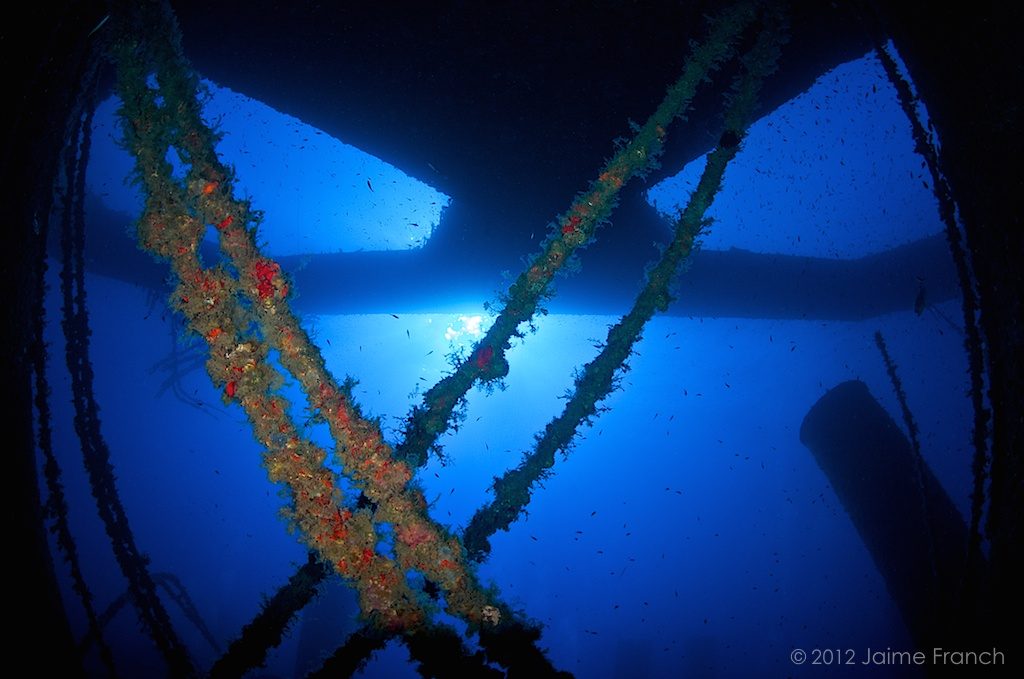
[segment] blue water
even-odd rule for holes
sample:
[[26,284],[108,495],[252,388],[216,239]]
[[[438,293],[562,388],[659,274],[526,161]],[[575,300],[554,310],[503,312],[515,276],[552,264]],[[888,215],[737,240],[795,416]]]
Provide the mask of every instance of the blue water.
[[[903,420],[872,335],[884,334],[921,432],[922,455],[966,518],[970,481],[969,409],[963,339],[937,312],[959,323],[959,301],[947,299],[918,316],[909,297],[903,310],[859,321],[658,316],[648,326],[618,390],[533,499],[528,517],[492,539],[493,553],[478,573],[510,604],[543,625],[542,643],[555,667],[583,677],[748,676],[820,676],[824,668],[791,663],[793,649],[915,650],[881,576],[825,476],[797,435],[806,412],[828,389],[847,379],[861,379],[898,423]],[[167,597],[165,603],[198,668],[208,668],[262,604],[306,560],[306,551],[278,514],[288,500],[268,481],[243,412],[214,389],[201,365],[205,343],[187,335],[159,292],[92,274],[87,276],[96,395],[122,501],[152,571],[180,578],[221,649],[213,648]],[[922,186],[907,123],[873,55],[824,75],[813,89],[755,124],[711,211],[717,221],[702,247],[845,259],[882,251],[941,231],[933,196]],[[434,460],[418,474],[436,520],[458,530],[488,497],[489,482],[530,450],[534,435],[562,409],[564,392],[617,317],[553,314],[537,320],[537,331],[513,345],[505,390],[470,392],[464,425],[441,439],[448,464]],[[398,441],[401,420],[448,368],[446,353],[468,347],[492,319],[481,300],[458,313],[434,312],[303,317],[335,376],[359,379],[355,394],[365,413],[381,417],[388,440]],[[48,306],[55,440],[88,582],[101,609],[125,590],[88,490],[73,428],[59,323],[59,261],[52,261]],[[423,221],[423,237],[399,230],[378,242],[324,242],[322,214],[287,215],[304,176],[278,187],[248,171],[259,159],[242,158],[230,135],[245,135],[244,122],[225,122],[224,159],[235,164],[257,207],[266,210],[270,253],[274,250],[274,221],[306,232],[307,249],[419,248],[441,209],[417,217],[361,216],[381,223]],[[357,627],[357,604],[346,588],[332,581],[323,597],[294,620],[289,638],[253,676],[299,677]],[[128,608],[105,629],[124,676],[160,676],[162,663]],[[127,212],[134,199],[117,177],[122,167],[100,146],[90,189]],[[395,641],[364,668],[366,677],[416,676],[405,648]],[[669,211],[701,168],[697,164],[650,194],[658,207]],[[86,630],[79,606],[68,585],[62,593],[77,634]],[[294,135],[277,138],[301,160],[307,152]],[[416,203],[448,200],[415,186]],[[348,169],[360,190],[366,165]],[[311,151],[332,154],[336,139]]]

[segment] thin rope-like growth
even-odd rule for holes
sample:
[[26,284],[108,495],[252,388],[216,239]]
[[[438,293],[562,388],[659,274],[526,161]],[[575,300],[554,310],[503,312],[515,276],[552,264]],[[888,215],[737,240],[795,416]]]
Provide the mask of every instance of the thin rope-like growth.
[[156,592],[156,586],[149,572],[146,558],[138,548],[125,511],[118,494],[108,447],[100,429],[99,409],[94,394],[92,365],[89,356],[89,326],[84,275],[84,220],[85,171],[89,157],[91,117],[91,112],[83,118],[81,138],[77,152],[68,156],[67,181],[68,190],[62,226],[61,245],[64,260],[61,278],[63,329],[66,340],[66,362],[71,380],[75,430],[80,440],[83,459],[98,512],[111,543],[116,560],[127,581],[132,602],[144,628],[163,656],[173,676],[190,676],[195,674],[184,644],[177,635]]
[[[85,578],[77,545],[72,534],[68,518],[68,505],[62,481],[62,470],[53,449],[51,422],[50,389],[46,376],[47,352],[44,339],[45,317],[45,304],[39,304],[33,317],[33,346],[30,352],[34,377],[34,402],[37,414],[37,443],[43,459],[43,473],[48,496],[44,506],[44,514],[52,522],[51,530],[55,535],[56,543],[68,566],[73,590],[80,600],[87,622],[87,635],[95,638],[101,660],[111,677],[117,676],[112,650],[103,635],[99,616],[94,605],[93,596]],[[37,298],[42,299],[46,288],[45,279],[47,269],[46,246],[49,235],[49,213],[40,221],[35,238],[36,280]],[[67,150],[65,170],[66,191],[70,192],[76,169],[77,147],[72,143]],[[78,126],[79,137],[88,133],[91,109]],[[70,210],[69,195],[65,195],[65,211]]]
[[[199,613],[183,583],[175,575],[168,573],[154,573],[152,577],[157,586],[162,588],[174,603],[178,605],[186,619],[191,623],[215,652],[222,653],[222,648]],[[98,617],[99,629],[105,628],[123,608],[131,603],[131,595],[130,591],[126,591],[110,602]],[[97,641],[99,637],[91,629],[79,644],[84,648]]]
[[318,586],[330,571],[311,551],[307,563],[300,567],[289,579],[262,607],[258,615],[242,629],[242,633],[230,646],[227,652],[218,659],[209,672],[210,679],[240,677],[250,670],[263,666],[268,650],[279,645],[288,626],[295,614],[314,598]]
[[[194,88],[163,65],[181,60],[175,49],[152,60],[157,86],[151,94],[137,87],[145,73],[135,74],[135,99],[140,108],[123,110],[132,127],[125,134],[146,136],[133,145],[141,162],[139,178],[162,201],[151,201],[140,226],[140,236],[147,248],[170,259],[181,279],[173,301],[214,350],[207,368],[228,399],[239,400],[257,427],[257,437],[272,450],[275,441],[291,445],[296,454],[285,460],[271,453],[267,458],[271,477],[315,498],[315,502],[329,503],[321,492],[295,485],[295,477],[308,478],[323,459],[313,457],[306,466],[289,466],[305,457],[291,438],[294,428],[279,415],[289,407],[275,395],[270,409],[251,409],[253,391],[265,400],[276,380],[264,360],[268,347],[281,348],[281,364],[314,390],[310,406],[328,421],[342,448],[351,448],[350,440],[364,438],[368,427],[353,421],[358,415],[347,386],[333,387],[319,353],[293,321],[285,304],[289,286],[276,264],[259,256],[246,226],[253,219],[248,205],[230,198],[230,169],[222,167],[212,152],[213,133],[205,128],[191,104],[166,112],[153,105],[157,96],[181,102]],[[732,50],[722,33],[736,39],[740,25],[750,22],[750,8],[744,5],[719,23],[709,42],[713,47],[694,48],[697,55],[655,115],[630,144],[606,166],[592,192],[577,200],[564,221],[559,235],[548,242],[549,266],[531,267],[520,278],[531,283],[530,293],[541,293],[565,259],[568,248],[583,245],[603,217],[594,200],[610,209],[624,179],[642,173],[659,153],[668,122],[684,108],[699,80]],[[378,508],[373,519],[395,515],[378,510],[395,492],[379,488],[388,473],[402,472],[402,465],[383,454],[368,461],[374,472],[374,483],[362,482],[356,469],[357,485]],[[195,238],[204,223],[215,225],[229,268],[206,270],[194,263]],[[179,149],[190,166],[181,192],[160,177],[167,171],[160,165],[167,146]],[[434,540],[419,524],[406,522],[396,528],[398,554]],[[347,532],[352,513],[339,508],[332,516],[320,516],[319,525],[328,524],[333,542]],[[354,559],[342,558],[331,561],[342,575],[365,558],[367,547],[363,546]],[[305,536],[318,521],[300,522],[308,512],[297,503],[292,516]],[[244,363],[219,365],[219,350],[233,356],[243,347]],[[506,621],[507,611],[484,602],[468,609],[477,616],[489,608]],[[254,315],[263,333],[244,337],[241,330]],[[517,638],[534,644],[538,634],[524,627]],[[456,569],[458,565],[442,554],[441,569]],[[371,431],[371,451],[378,447],[379,431]],[[480,353],[476,361],[479,368],[491,361]],[[455,536],[452,549],[446,554],[462,554]],[[452,602],[452,587],[447,587],[446,600]],[[184,214],[193,212],[198,218],[191,220]],[[180,232],[172,234],[176,218]],[[419,505],[423,497],[417,492],[414,498]],[[234,299],[241,296],[247,300],[240,304]]]
[[579,194],[566,212],[554,222],[541,250],[512,284],[506,294],[506,303],[489,329],[466,358],[458,363],[453,372],[424,393],[422,404],[414,407],[406,421],[403,440],[396,448],[396,455],[414,468],[424,465],[431,450],[436,449],[438,438],[449,428],[458,405],[477,381],[492,381],[504,377],[509,370],[505,356],[513,337],[521,337],[520,326],[531,321],[540,308],[541,301],[548,295],[551,282],[575,252],[593,240],[597,229],[611,214],[623,186],[632,179],[644,174],[657,164],[670,123],[685,114],[699,85],[733,55],[736,42],[755,16],[753,4],[743,2],[730,8],[714,21],[704,43],[692,45],[681,77],[669,87],[663,100],[644,125],[638,128],[632,140],[626,144],[609,160],[586,192]]
[[983,562],[981,526],[986,497],[986,483],[989,474],[990,460],[988,444],[990,413],[985,402],[984,346],[978,319],[980,306],[969,259],[964,244],[957,217],[957,209],[952,190],[943,172],[939,152],[925,128],[918,111],[918,100],[910,84],[902,75],[885,41],[878,38],[876,52],[885,71],[897,94],[899,102],[910,124],[916,152],[923,157],[932,179],[931,188],[938,202],[940,220],[943,224],[960,287],[964,328],[964,344],[967,355],[970,380],[970,396],[973,412],[972,442],[974,449],[972,461],[973,485],[971,496],[971,516],[966,558],[968,578],[976,578]]
[[[144,3],[127,11],[116,34],[125,36],[115,47],[126,144],[137,160],[137,178],[145,192],[146,208],[138,227],[142,247],[170,262],[178,284],[171,302],[187,318],[190,329],[206,339],[211,351],[206,368],[228,401],[238,402],[247,413],[260,443],[268,449],[264,460],[272,481],[286,483],[292,495],[291,519],[305,541],[339,574],[358,588],[363,612],[383,629],[400,630],[422,626],[426,615],[405,579],[405,571],[418,570],[442,588],[449,611],[476,626],[495,619],[489,611],[502,609],[501,619],[511,624],[512,613],[481,588],[465,562],[459,540],[429,518],[423,493],[411,483],[412,472],[394,459],[376,423],[363,417],[351,396],[351,383],[338,384],[327,370],[321,353],[298,323],[287,302],[289,286],[278,264],[260,255],[254,239],[256,217],[247,203],[233,197],[231,170],[221,164],[214,150],[216,135],[203,123],[197,97],[198,83],[181,54],[176,27],[168,8],[159,3]],[[302,436],[287,414],[291,406],[276,392],[284,377],[267,359],[271,348],[279,352],[279,364],[299,382],[313,410],[324,418],[336,443],[334,456],[374,509],[353,511],[345,507],[331,471],[323,465],[327,454]],[[218,235],[225,264],[203,268],[196,251],[209,224]],[[376,524],[393,525],[395,560],[377,552]],[[175,181],[165,157],[173,148],[189,167],[183,182]]]
[[704,171],[688,203],[675,224],[675,236],[660,260],[649,272],[646,283],[629,313],[610,329],[598,355],[583,368],[561,414],[549,422],[542,433],[537,436],[535,448],[517,467],[507,472],[493,483],[494,501],[477,510],[463,534],[464,543],[473,560],[482,560],[490,551],[489,537],[499,530],[505,530],[526,510],[534,486],[551,472],[558,451],[567,452],[580,426],[596,416],[598,403],[606,398],[616,386],[616,371],[628,369],[626,362],[640,338],[644,327],[657,311],[665,312],[671,302],[670,284],[693,250],[705,221],[704,216],[721,186],[725,170],[738,151],[755,106],[763,79],[775,70],[780,47],[784,40],[782,26],[769,25],[762,30],[755,45],[743,60],[745,69],[733,89],[724,131],[717,146],[708,156]]
[[[265,447],[264,462],[271,480],[287,486],[291,500],[287,515],[303,541],[330,567],[358,590],[363,614],[380,634],[401,634],[411,649],[433,647],[419,640],[452,638],[441,626],[431,622],[431,605],[411,587],[406,574],[414,570],[439,589],[447,612],[467,622],[487,653],[487,659],[531,674],[554,672],[538,647],[539,627],[518,621],[510,608],[479,584],[459,538],[430,518],[422,490],[412,482],[413,466],[386,443],[378,423],[363,416],[353,398],[351,381],[339,383],[327,370],[324,359],[289,307],[290,283],[277,263],[261,254],[254,240],[259,217],[248,202],[235,197],[233,173],[215,155],[216,134],[202,121],[198,80],[182,55],[176,23],[165,3],[151,0],[124,7],[113,23],[124,142],[137,161],[136,179],[144,192],[145,208],[137,227],[142,248],[169,262],[177,284],[170,302],[210,348],[206,369],[227,402],[236,402],[246,412],[258,441]],[[506,307],[486,338],[456,372],[456,384],[435,421],[447,428],[452,409],[476,379],[495,379],[508,372],[503,352],[520,325],[532,318],[552,279],[572,253],[591,240],[598,225],[606,219],[624,182],[647,171],[660,153],[667,125],[684,111],[698,83],[732,52],[732,44],[753,18],[753,8],[745,2],[726,12],[713,27],[707,44],[695,48],[690,64],[651,119],[607,165],[589,191],[577,198],[545,243],[544,250],[512,285]],[[326,467],[327,453],[305,438],[288,413],[292,406],[279,394],[286,372],[300,385],[311,411],[326,423],[334,442],[334,459],[370,506],[347,508],[333,472]],[[651,275],[658,287],[645,298],[647,316],[668,301],[668,277],[657,270]],[[208,232],[217,236],[223,261],[206,267],[198,256],[199,243]],[[392,526],[394,558],[378,551],[381,524]],[[176,152],[186,169],[178,180],[166,158]],[[604,367],[612,372],[628,358],[629,350]],[[629,328],[638,336],[644,322],[633,318]]]
[[919,437],[919,429],[913,416],[895,364],[890,355],[882,333],[876,330],[874,338],[882,357],[896,396],[909,437],[914,460],[915,482],[923,514],[927,522],[927,537],[931,575],[937,582],[939,577],[939,565],[937,561],[935,529],[932,519],[925,484],[925,462],[922,455]]

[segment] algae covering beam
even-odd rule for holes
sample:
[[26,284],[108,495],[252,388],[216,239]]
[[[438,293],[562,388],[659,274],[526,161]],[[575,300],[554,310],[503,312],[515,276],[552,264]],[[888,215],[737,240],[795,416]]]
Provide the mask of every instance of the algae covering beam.
[[910,442],[890,415],[879,405],[863,382],[853,379],[831,389],[810,409],[801,426],[800,441],[810,449],[859,533],[919,649],[964,642],[963,632],[970,624],[971,614],[958,608],[966,561],[967,529],[964,520],[928,466],[917,464]]

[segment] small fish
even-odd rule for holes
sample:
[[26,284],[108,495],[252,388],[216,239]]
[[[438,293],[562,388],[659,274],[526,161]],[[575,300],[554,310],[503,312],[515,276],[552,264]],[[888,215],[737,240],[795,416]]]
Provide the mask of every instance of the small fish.
[[368,178],[366,182],[368,187],[371,192],[374,192],[371,181]]
[[88,33],[87,38],[95,33],[109,20],[110,16],[108,13],[107,15],[103,17],[97,25]]
[[390,314],[393,318],[398,319],[400,318],[399,315],[392,313]]

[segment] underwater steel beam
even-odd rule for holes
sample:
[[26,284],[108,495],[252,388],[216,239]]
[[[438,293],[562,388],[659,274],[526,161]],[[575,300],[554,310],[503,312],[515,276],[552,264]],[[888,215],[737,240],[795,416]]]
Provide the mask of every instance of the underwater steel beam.
[[800,430],[800,441],[808,447],[836,493],[870,553],[918,648],[925,649],[962,642],[971,617],[957,608],[965,577],[967,529],[964,519],[927,465],[918,466],[910,442],[887,412],[879,405],[863,382],[854,379],[830,389],[807,413]]
[[[893,312],[910,311],[923,285],[929,305],[961,297],[945,237],[939,234],[852,261],[754,252],[739,249],[721,250],[702,249],[687,272],[676,281],[678,296],[665,314],[683,316],[857,321]],[[463,312],[493,298],[500,284],[499,267],[475,265],[471,257],[425,251],[363,252],[277,257],[298,293],[292,305],[303,314]],[[90,236],[86,263],[87,271],[165,293],[167,270],[153,265],[152,258],[139,250],[126,231],[132,218],[105,210],[95,201],[88,206]],[[621,262],[613,269],[589,260],[589,253],[583,253],[581,273],[555,281],[559,293],[545,304],[552,313],[623,314],[639,290],[645,261]],[[218,261],[217,246],[207,242],[201,245],[205,261]],[[338,290],[360,290],[358,295],[338,294]]]

